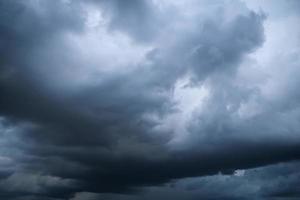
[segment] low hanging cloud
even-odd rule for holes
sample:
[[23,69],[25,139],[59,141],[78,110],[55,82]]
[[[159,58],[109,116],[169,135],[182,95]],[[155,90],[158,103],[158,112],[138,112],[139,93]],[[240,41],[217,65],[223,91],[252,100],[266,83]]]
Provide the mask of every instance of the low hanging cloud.
[[[48,0],[26,1],[12,0],[0,2],[0,50],[2,57],[0,63],[0,197],[7,199],[73,199],[195,199],[269,199],[283,197],[299,197],[299,175],[296,171],[300,154],[299,120],[300,115],[298,90],[300,30],[297,25],[299,17],[294,1],[281,1],[271,4],[254,1],[225,1],[191,0],[183,2],[166,0],[160,1],[132,0],[128,1],[114,0],[110,1]],[[278,187],[284,183],[286,187]]]

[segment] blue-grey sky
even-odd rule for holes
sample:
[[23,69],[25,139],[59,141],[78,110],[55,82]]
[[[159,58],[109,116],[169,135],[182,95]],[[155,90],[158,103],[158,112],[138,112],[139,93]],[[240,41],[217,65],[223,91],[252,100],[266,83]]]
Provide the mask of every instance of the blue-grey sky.
[[298,87],[300,83],[300,4],[298,0],[84,0],[1,0],[0,6],[0,199],[11,200],[162,200],[166,199],[183,200],[244,200],[287,200],[300,198],[300,93]]

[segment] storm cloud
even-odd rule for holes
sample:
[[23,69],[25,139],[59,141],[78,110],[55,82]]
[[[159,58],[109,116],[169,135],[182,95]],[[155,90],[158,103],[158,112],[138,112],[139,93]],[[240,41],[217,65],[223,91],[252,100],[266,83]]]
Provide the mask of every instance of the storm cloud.
[[298,1],[263,2],[254,0],[248,1],[190,0],[186,1],[152,0],[56,0],[5,0],[0,2],[0,96],[0,198],[16,200],[37,199],[48,200],[141,199],[284,199],[300,197],[299,167],[300,149],[300,94],[298,90],[300,71],[300,34]]

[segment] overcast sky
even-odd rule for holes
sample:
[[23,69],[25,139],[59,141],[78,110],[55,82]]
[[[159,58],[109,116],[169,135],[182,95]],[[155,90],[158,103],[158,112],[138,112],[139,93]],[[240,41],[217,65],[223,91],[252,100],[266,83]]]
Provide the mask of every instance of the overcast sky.
[[0,199],[7,200],[155,200],[288,200],[300,199],[300,25],[300,1],[294,0],[81,0],[0,0]]

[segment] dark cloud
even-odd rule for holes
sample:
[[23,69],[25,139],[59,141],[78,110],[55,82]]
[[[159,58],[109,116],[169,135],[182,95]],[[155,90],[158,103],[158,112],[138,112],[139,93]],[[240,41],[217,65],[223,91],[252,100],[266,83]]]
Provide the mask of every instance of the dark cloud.
[[[205,200],[220,199],[241,199],[246,200],[251,199],[262,200],[289,199],[298,198],[296,196],[299,192],[299,174],[298,170],[299,164],[298,162],[292,162],[288,164],[284,163],[246,170],[236,170],[234,174],[226,175],[220,173],[212,176],[208,176],[184,179],[177,182],[158,187],[148,187],[144,188],[144,192],[142,195],[132,194],[131,195],[125,194],[98,194],[85,192],[77,193],[73,199],[79,200],[84,199],[90,200],[97,199],[112,199],[129,200],[168,199],[180,199],[195,200],[200,198]],[[273,194],[274,191],[284,193],[289,191],[294,189],[295,193],[294,196],[282,195],[282,196]]]
[[[236,169],[245,169],[287,161],[296,160],[300,157],[298,95],[293,89],[287,91],[284,98],[271,97],[255,78],[260,76],[250,67],[249,54],[254,53],[265,42],[264,25],[266,15],[249,10],[242,2],[192,1],[186,4],[154,1],[54,1],[41,0],[37,1],[4,1],[0,3],[1,16],[0,25],[0,50],[2,57],[0,64],[0,135],[0,197],[7,199],[132,199],[152,199],[163,198],[180,192],[167,189],[163,185],[178,179],[200,176],[209,176],[200,185],[204,184],[202,191],[191,196],[179,195],[179,199],[194,199],[198,195],[210,199],[243,199],[248,195],[258,197],[299,197],[294,165],[288,178],[286,187],[268,186],[258,190],[249,190],[253,185],[238,189],[237,195],[230,195],[232,188],[244,183],[251,175],[239,179],[232,175]],[[288,56],[281,59],[293,73],[293,80],[297,80],[298,74],[296,67],[299,57]],[[273,173],[282,175],[289,167],[277,171],[277,167],[263,170],[251,184]],[[156,189],[160,195],[143,196],[139,193],[142,187],[161,186],[162,190]],[[287,81],[288,73],[279,80],[280,86],[269,86],[271,91],[272,87],[295,88],[297,81]],[[185,96],[185,92],[197,88],[208,90],[206,97]],[[227,176],[233,179],[232,184],[225,185],[223,180]],[[190,110],[189,103],[179,101],[197,102],[197,106]],[[186,78],[188,83],[181,87],[179,83]],[[210,186],[220,184],[220,188],[216,190]],[[182,92],[178,101],[176,95],[178,90]],[[276,80],[276,74],[270,74],[272,80]],[[195,184],[186,189],[195,190]],[[129,195],[138,193],[142,196]]]

